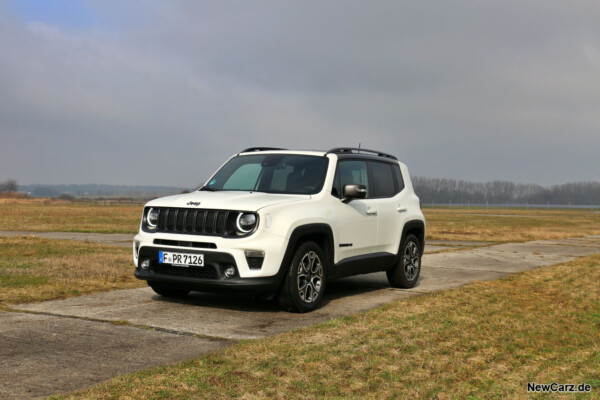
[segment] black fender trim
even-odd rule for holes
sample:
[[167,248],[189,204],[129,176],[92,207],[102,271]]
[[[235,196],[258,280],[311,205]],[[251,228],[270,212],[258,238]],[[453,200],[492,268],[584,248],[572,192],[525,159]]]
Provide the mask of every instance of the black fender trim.
[[[421,245],[421,255],[422,257],[425,245],[425,225],[423,221],[419,220],[412,220],[406,222],[403,228],[400,244],[400,248],[401,247],[404,240],[406,236],[410,233],[415,234]],[[399,256],[400,249],[399,250],[398,254]]]
[[325,255],[328,267],[327,274],[328,277],[332,275],[334,266],[333,262],[334,258],[333,253],[334,242],[333,237],[333,232],[330,226],[324,223],[315,223],[300,226],[294,229],[290,237],[281,265],[277,274],[279,283],[281,283],[287,272],[288,267],[291,262],[297,247],[300,243],[306,240],[311,240],[320,245]]

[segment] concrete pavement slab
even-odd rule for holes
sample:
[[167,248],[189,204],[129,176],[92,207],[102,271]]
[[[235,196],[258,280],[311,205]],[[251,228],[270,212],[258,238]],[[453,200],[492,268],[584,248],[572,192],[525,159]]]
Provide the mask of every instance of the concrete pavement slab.
[[505,272],[517,272],[568,261],[582,256],[600,253],[600,246],[583,246],[554,243],[550,244],[540,241],[538,242],[513,243],[484,247],[449,253],[427,254],[423,257],[423,266],[449,268]]
[[600,238],[591,236],[592,237],[572,238],[556,240],[533,241],[528,243],[539,244],[551,244],[560,245],[579,246],[583,246],[600,247]]
[[134,234],[117,234],[95,233],[73,232],[45,232],[23,231],[0,231],[0,236],[31,236],[52,239],[73,240],[85,242],[94,242],[125,247],[131,247]]
[[334,318],[370,309],[387,303],[393,300],[400,300],[416,295],[412,293],[389,290],[376,290],[365,286],[348,285],[332,282],[328,290],[323,307],[308,314],[296,314],[282,311],[275,302],[259,299],[200,293],[193,293],[184,299],[168,299],[157,295],[149,288],[123,290],[27,305],[15,306],[14,309],[109,321],[126,321],[134,325],[154,327],[177,332],[231,339],[255,339],[273,335]]
[[434,245],[447,246],[465,247],[474,246],[479,246],[493,244],[493,242],[485,241],[470,241],[448,240],[426,240],[426,244]]
[[93,385],[117,375],[193,358],[229,345],[228,341],[208,339],[150,330],[144,330],[128,326],[118,326],[78,319],[0,311],[0,399],[22,399],[42,397],[61,392],[67,392]]
[[[492,271],[433,267],[424,265],[418,283],[413,289],[395,289],[402,292],[411,292],[422,293],[440,290],[455,288],[474,281],[483,281],[497,279],[509,275],[509,272],[496,272]],[[385,272],[377,273],[345,278],[338,281],[348,285],[367,286],[379,289],[389,288],[389,284]]]

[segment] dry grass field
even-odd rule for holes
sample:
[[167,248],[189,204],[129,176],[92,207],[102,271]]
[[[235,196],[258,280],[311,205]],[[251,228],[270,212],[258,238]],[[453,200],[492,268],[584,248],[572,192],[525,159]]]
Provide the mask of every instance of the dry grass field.
[[[423,211],[427,220],[427,240],[451,240],[513,242],[533,240],[572,237],[594,234],[600,234],[600,210],[556,210],[483,208],[432,208],[426,207]],[[0,230],[25,231],[55,231],[117,233],[135,233],[138,229],[142,211],[142,205],[106,205],[55,200],[29,199],[0,199]]]
[[44,239],[29,237],[11,236],[13,237],[0,237],[0,306],[20,303],[64,298],[101,291],[145,286],[145,283],[134,278],[131,249],[120,247],[89,243],[61,240]]
[[381,308],[262,340],[241,342],[220,352],[187,362],[123,376],[95,388],[55,399],[219,399],[360,398],[383,399],[417,398],[456,399],[548,398],[548,394],[535,396],[527,393],[527,382],[591,383],[593,392],[586,394],[551,395],[550,398],[600,398],[600,255],[519,274],[500,280],[475,283],[458,289],[434,293],[387,305]]
[[427,238],[431,240],[455,240],[505,242],[518,242],[536,240],[556,239],[600,234],[600,210],[575,210],[561,209],[555,210],[531,209],[473,208],[423,208],[427,223]]
[[52,231],[75,232],[122,233],[134,233],[138,231],[143,205],[107,205],[47,199],[0,199],[0,230],[21,231]]

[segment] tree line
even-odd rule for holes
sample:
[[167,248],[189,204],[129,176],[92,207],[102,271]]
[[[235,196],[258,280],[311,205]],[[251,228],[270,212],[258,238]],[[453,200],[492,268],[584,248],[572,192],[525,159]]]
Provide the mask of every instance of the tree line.
[[415,191],[423,203],[458,204],[502,204],[506,203],[517,204],[530,204],[583,205],[600,205],[600,182],[580,182],[563,184],[546,187],[535,184],[523,184],[506,181],[494,181],[481,183],[462,180],[439,178],[413,177],[412,181]]
[[[600,205],[600,182],[585,182],[569,183],[547,187],[534,184],[522,184],[500,180],[482,183],[461,180],[441,178],[417,177],[412,178],[413,185],[416,193],[424,204],[432,203],[443,204],[487,204],[523,204],[588,205]],[[59,185],[55,187],[39,187],[35,185],[31,187],[33,197],[59,197],[62,192],[77,196],[83,188],[90,191],[86,195],[98,195],[102,192],[97,189],[115,189],[114,193],[133,192],[143,189],[147,192],[164,192],[170,194],[181,192],[180,188],[146,187],[134,187],[102,185]],[[0,184],[0,194],[26,189],[30,187],[20,187],[14,179],[10,179]],[[73,193],[64,189],[73,189]],[[97,190],[92,192],[92,188]]]

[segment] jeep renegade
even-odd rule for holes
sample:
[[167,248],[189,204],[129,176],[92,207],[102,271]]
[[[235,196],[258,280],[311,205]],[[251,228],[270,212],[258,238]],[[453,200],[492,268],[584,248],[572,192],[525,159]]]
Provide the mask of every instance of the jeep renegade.
[[384,152],[352,148],[337,148],[327,151],[294,151],[270,148],[249,148],[231,157],[198,191],[151,200],[144,207],[140,229],[133,242],[133,257],[136,277],[145,280],[159,296],[184,297],[191,291],[226,291],[245,292],[251,295],[276,296],[282,307],[289,311],[306,312],[316,309],[322,301],[328,281],[337,278],[386,270],[390,286],[409,289],[418,282],[425,239],[425,221],[406,166],[395,157]]

